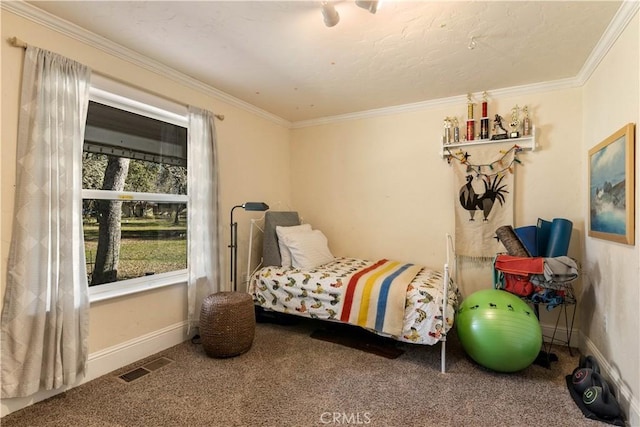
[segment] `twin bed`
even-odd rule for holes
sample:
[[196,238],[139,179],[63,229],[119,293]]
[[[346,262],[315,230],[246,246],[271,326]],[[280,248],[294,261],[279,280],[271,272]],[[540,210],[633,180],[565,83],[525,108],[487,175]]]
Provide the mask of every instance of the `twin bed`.
[[326,239],[321,232],[306,225],[301,226],[297,212],[278,212],[268,211],[265,216],[262,266],[251,276],[249,288],[256,304],[267,310],[323,320],[341,322],[359,326],[377,334],[413,344],[432,345],[442,342],[441,357],[441,371],[445,372],[446,350],[446,335],[452,326],[458,299],[458,291],[450,277],[447,263],[442,272],[415,265],[386,259],[375,261],[333,256],[329,251]]

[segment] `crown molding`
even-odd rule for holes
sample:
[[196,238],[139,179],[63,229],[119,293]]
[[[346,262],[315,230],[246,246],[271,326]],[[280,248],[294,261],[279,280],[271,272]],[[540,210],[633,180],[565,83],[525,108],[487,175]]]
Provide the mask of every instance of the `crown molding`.
[[113,56],[155,73],[169,78],[178,83],[260,117],[287,128],[291,128],[291,122],[248,103],[171,68],[159,62],[144,56],[134,51],[67,21],[20,0],[21,1],[0,1],[0,8],[15,14],[59,33],[79,41]]
[[576,77],[580,87],[586,83],[601,61],[606,55],[621,34],[640,8],[640,2],[637,0],[625,0],[622,4],[600,39],[598,43],[591,53],[589,57]]
[[[459,95],[457,96],[443,98],[396,106],[326,117],[301,121],[296,121],[291,124],[291,129],[296,129],[361,119],[386,116],[410,112],[429,110],[454,105],[458,106],[467,103],[467,95]],[[546,82],[517,86],[486,91],[490,93],[492,98],[501,98],[557,90],[573,88],[580,86],[574,77]],[[480,99],[482,96],[482,92],[471,93],[473,98]]]

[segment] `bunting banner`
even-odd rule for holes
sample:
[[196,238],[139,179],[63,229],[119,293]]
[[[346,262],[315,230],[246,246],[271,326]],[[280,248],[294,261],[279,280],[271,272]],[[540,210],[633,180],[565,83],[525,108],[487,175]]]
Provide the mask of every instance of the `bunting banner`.
[[457,257],[479,262],[491,262],[498,252],[505,250],[496,237],[495,231],[501,226],[513,224],[514,212],[514,180],[515,162],[519,163],[516,154],[519,150],[518,146],[496,153],[495,147],[483,147],[473,146],[466,150],[450,153],[449,160],[455,170],[455,209],[455,245]]

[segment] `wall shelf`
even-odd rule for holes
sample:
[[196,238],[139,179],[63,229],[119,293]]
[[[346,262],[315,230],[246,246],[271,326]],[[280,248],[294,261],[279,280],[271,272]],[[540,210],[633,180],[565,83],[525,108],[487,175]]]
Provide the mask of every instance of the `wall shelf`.
[[521,149],[535,151],[536,147],[536,137],[535,139],[536,132],[535,127],[532,127],[531,135],[527,136],[522,136],[518,138],[511,138],[498,140],[484,139],[469,141],[465,141],[457,143],[450,143],[448,144],[440,143],[440,155],[443,159],[449,156],[448,151],[453,153],[460,149],[464,150],[465,147],[484,145],[509,143],[518,145]]

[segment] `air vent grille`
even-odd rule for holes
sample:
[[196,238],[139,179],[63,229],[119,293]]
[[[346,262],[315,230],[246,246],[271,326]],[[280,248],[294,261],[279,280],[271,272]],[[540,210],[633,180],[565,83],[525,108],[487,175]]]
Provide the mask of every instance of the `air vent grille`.
[[163,367],[174,362],[174,360],[164,357],[159,358],[151,361],[142,366],[137,368],[118,376],[122,380],[128,383],[134,381]]
[[138,379],[152,372],[144,368],[140,367],[119,376],[119,378],[123,380],[128,383]]

